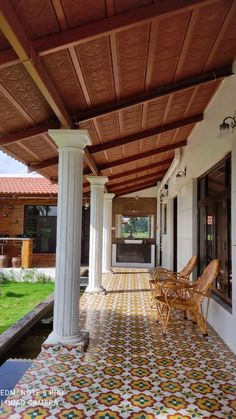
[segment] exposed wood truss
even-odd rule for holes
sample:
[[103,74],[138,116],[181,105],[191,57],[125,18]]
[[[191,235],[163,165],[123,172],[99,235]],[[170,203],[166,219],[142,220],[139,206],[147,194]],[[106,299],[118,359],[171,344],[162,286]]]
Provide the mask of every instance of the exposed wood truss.
[[[196,2],[196,0],[172,0],[168,2],[157,3],[121,14],[121,15],[112,16],[103,20],[72,29],[43,38],[32,42],[33,49],[41,55],[49,54],[69,47],[76,46],[107,35],[135,27],[141,23],[147,23],[151,21],[155,18],[155,20],[164,16],[170,17],[171,15],[183,12],[185,10],[191,10],[214,3],[216,0],[200,0]],[[17,54],[10,50],[6,50],[0,58],[0,62],[3,64],[8,64],[17,63]],[[59,10],[61,19],[63,19],[63,12],[58,2],[54,0],[54,5],[57,4],[56,10]],[[8,0],[2,0],[2,4],[4,2],[8,3]]]
[[89,146],[90,153],[93,154],[111,149],[117,147],[128,144],[140,140],[144,140],[150,137],[156,136],[159,134],[175,130],[181,127],[187,126],[199,122],[203,120],[203,113],[190,118],[172,123],[161,126],[157,128],[142,132],[137,134],[122,138],[113,140],[96,146]]
[[110,114],[110,113],[118,111],[123,110],[132,106],[143,104],[159,98],[161,98],[180,92],[191,89],[195,87],[202,86],[212,81],[219,80],[223,79],[232,75],[233,73],[231,65],[226,67],[214,70],[209,73],[205,73],[170,84],[172,85],[163,86],[159,87],[148,92],[133,96],[115,103],[111,103],[107,105],[87,111],[77,115],[78,123]]
[[[187,140],[184,140],[177,143],[163,147],[157,148],[159,149],[149,151],[141,154],[139,154],[138,159],[139,160],[152,156],[159,154],[164,153],[168,151],[183,147],[187,145]],[[100,171],[103,171],[107,169],[129,163],[137,160],[137,156],[132,156],[127,158],[118,160],[99,166],[98,167]]]
[[33,126],[29,128],[10,134],[6,134],[0,137],[0,146],[4,146],[25,139],[33,137],[38,135],[48,133],[46,132],[50,129],[56,128],[60,128],[59,127],[57,122],[49,122],[44,124]]

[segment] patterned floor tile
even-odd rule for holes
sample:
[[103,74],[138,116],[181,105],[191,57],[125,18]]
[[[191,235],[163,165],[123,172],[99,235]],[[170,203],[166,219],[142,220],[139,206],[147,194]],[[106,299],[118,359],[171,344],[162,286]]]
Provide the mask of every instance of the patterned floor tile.
[[236,361],[235,357],[213,330],[209,327],[209,337],[205,340],[191,321],[183,321],[178,316],[172,320],[166,337],[164,339],[160,326],[156,324],[155,313],[150,307],[149,273],[127,269],[120,273],[118,268],[114,274],[104,276],[104,284],[107,290],[107,295],[83,295],[81,300],[80,319],[82,328],[90,332],[90,343],[86,353],[82,354],[73,347],[50,348],[43,350],[32,366],[22,378],[4,404],[0,406],[0,418],[23,419],[65,418],[70,419],[78,418],[109,419],[152,419],[156,418],[177,419],[202,418],[236,418],[236,376],[235,371]]

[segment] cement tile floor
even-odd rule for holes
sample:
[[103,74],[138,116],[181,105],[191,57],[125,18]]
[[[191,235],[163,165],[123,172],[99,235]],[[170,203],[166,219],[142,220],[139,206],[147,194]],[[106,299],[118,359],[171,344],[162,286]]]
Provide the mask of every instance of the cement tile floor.
[[213,330],[209,327],[209,337],[204,340],[195,325],[188,321],[175,320],[171,323],[167,337],[163,338],[160,326],[155,323],[155,311],[150,309],[149,274],[141,271],[124,270],[113,275],[104,275],[104,284],[108,292],[106,296],[102,295],[83,295],[81,302],[81,326],[90,332],[90,343],[86,354],[79,354],[75,348],[58,348],[44,350],[14,389],[14,394],[10,396],[0,408],[0,418],[25,419],[63,418],[72,419],[77,418],[110,419],[125,418],[142,419],[162,418],[173,419],[206,418],[236,418],[236,358]]

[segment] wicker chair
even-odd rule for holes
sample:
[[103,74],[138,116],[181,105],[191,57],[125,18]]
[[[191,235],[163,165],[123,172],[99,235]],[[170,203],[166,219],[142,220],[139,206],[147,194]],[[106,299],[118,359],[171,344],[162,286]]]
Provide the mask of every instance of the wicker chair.
[[[215,259],[208,265],[202,274],[195,283],[181,283],[178,281],[168,280],[163,283],[161,287],[161,295],[156,296],[155,299],[158,315],[158,319],[163,325],[163,333],[165,336],[172,308],[190,312],[192,319],[195,319],[204,337],[207,336],[207,317],[212,285],[218,274],[220,267],[220,263],[218,259]],[[205,298],[208,298],[205,319],[202,310],[202,303]]]
[[197,256],[193,256],[188,262],[186,266],[179,272],[175,272],[164,268],[158,268],[154,271],[152,275],[152,279],[149,282],[151,290],[152,302],[152,308],[156,297],[161,294],[160,293],[160,289],[163,284],[163,281],[171,281],[171,280],[183,282],[188,282],[191,274],[197,263]]

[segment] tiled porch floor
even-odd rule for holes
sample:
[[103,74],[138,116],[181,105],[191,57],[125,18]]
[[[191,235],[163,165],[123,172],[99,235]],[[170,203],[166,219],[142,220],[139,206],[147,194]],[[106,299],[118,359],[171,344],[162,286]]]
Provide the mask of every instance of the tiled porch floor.
[[[177,320],[171,324],[167,337],[163,338],[160,327],[155,322],[155,312],[150,309],[149,274],[144,272],[125,271],[104,277],[104,283],[108,291],[107,295],[83,295],[81,302],[81,322],[84,329],[90,331],[90,343],[87,352],[81,356],[75,349],[66,348],[54,350],[49,349],[41,353],[37,359],[15,388],[16,395],[8,398],[6,404],[0,407],[0,418],[22,418],[33,419],[56,418],[100,418],[104,419],[127,418],[145,419],[160,418],[176,419],[199,418],[236,418],[236,385],[235,374],[236,360],[234,356],[211,328],[208,339],[204,339],[193,324],[187,321],[183,323]],[[11,406],[17,401],[22,404],[17,407]],[[40,405],[32,406],[34,402]]]

